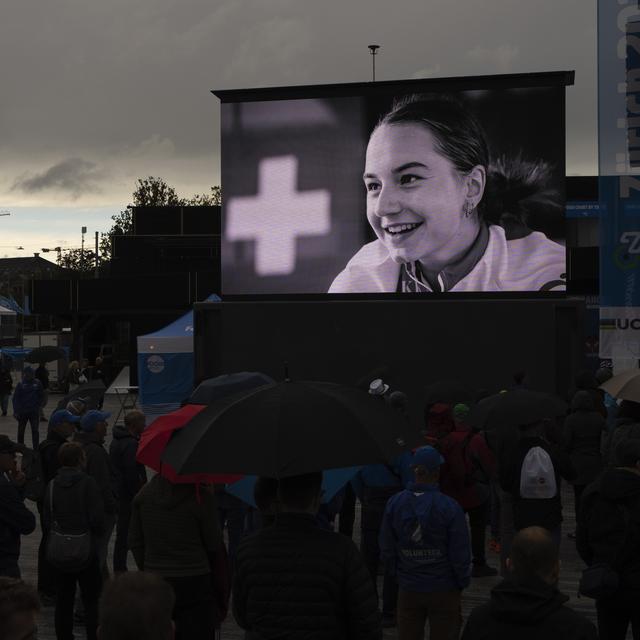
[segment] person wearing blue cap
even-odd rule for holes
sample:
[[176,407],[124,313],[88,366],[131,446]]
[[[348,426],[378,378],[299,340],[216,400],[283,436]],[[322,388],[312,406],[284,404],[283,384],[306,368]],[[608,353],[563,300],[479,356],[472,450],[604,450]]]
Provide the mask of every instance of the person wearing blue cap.
[[118,502],[117,497],[117,480],[107,451],[104,446],[108,425],[107,420],[111,414],[97,410],[90,410],[82,416],[80,424],[80,431],[74,436],[74,440],[83,446],[86,456],[86,473],[94,479],[98,485],[103,499],[105,515],[105,525],[102,535],[96,537],[95,543],[103,577],[105,581],[109,576],[107,565],[107,554],[109,541],[116,523]]
[[72,436],[81,419],[66,410],[57,410],[51,415],[49,420],[47,438],[38,446],[38,452],[42,476],[42,483],[43,491],[37,502],[41,525],[42,535],[38,551],[38,592],[44,605],[54,604],[57,591],[56,586],[56,577],[54,569],[50,565],[46,556],[46,548],[49,532],[43,517],[43,507],[44,489],[53,478],[55,478],[61,465],[58,458],[60,447]]
[[406,489],[392,497],[387,503],[379,539],[382,558],[387,568],[396,575],[399,588],[397,610],[398,640],[420,640],[424,637],[425,623],[429,621],[431,640],[448,640],[459,637],[462,622],[461,609],[461,591],[469,585],[471,569],[470,539],[464,512],[455,500],[441,493],[438,485],[441,465],[445,462],[438,451],[429,445],[415,450],[412,462],[415,481],[409,483]]

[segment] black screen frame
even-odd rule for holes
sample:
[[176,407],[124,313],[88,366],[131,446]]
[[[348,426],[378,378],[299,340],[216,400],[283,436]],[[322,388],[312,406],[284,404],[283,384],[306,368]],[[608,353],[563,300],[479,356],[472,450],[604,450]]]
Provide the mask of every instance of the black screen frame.
[[[336,84],[309,85],[211,90],[222,104],[319,98],[360,97],[366,98],[419,91],[457,92],[481,90],[498,90],[524,88],[565,88],[575,84],[575,70],[560,71],[418,79],[413,79]],[[565,244],[565,257],[567,268],[566,291],[462,292],[401,293],[397,292],[373,293],[312,293],[224,294],[224,274],[221,268],[221,296],[228,301],[271,301],[392,300],[396,299],[411,300],[511,300],[564,300],[571,296],[568,263],[568,251]],[[566,175],[566,144],[562,144],[559,156]],[[561,109],[566,121],[566,91],[561,93]],[[224,218],[224,187],[223,183],[221,222]]]

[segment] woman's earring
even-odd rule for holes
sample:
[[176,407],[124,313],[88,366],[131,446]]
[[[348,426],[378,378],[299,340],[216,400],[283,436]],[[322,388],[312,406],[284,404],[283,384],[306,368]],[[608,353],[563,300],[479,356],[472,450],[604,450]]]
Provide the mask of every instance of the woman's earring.
[[464,207],[464,213],[467,218],[471,217],[473,213],[474,209],[474,207],[472,203],[468,201],[466,201]]

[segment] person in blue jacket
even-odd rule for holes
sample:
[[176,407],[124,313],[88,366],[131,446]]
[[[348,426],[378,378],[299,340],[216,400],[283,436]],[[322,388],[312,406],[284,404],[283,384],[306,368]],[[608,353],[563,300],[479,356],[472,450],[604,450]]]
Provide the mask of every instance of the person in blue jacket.
[[31,366],[26,366],[23,370],[22,381],[16,386],[13,397],[13,407],[14,415],[18,422],[17,442],[23,445],[25,430],[28,421],[31,427],[32,441],[32,447],[34,450],[38,447],[39,441],[39,433],[40,411],[43,403],[44,395],[44,390],[40,381],[35,378],[34,371]]
[[469,585],[471,569],[470,539],[464,512],[455,500],[441,493],[438,486],[440,467],[445,461],[438,451],[429,445],[416,450],[413,457],[414,481],[409,483],[406,489],[389,499],[384,514],[379,541],[381,556],[388,570],[395,574],[399,589],[397,607],[398,638],[402,640],[423,639],[425,624],[429,620],[430,640],[448,640],[459,636],[462,622],[461,609],[461,591]]

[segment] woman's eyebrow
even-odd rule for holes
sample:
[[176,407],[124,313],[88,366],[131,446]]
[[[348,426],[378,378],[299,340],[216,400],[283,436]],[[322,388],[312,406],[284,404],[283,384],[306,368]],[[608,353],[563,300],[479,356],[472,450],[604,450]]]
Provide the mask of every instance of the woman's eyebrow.
[[405,170],[418,167],[418,168],[422,168],[426,169],[430,168],[428,166],[422,163],[418,162],[410,162],[402,165],[392,170],[392,173],[400,173]]

